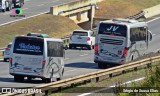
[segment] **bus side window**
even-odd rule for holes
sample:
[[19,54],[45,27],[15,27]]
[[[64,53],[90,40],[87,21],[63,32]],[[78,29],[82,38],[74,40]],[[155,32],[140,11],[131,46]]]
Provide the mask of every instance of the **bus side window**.
[[47,42],[48,50],[47,48],[48,52],[48,55],[46,56],[51,57],[63,57],[63,44],[60,43],[62,42],[58,42],[48,41]]
[[135,28],[131,28],[130,31],[130,38],[131,42],[138,41],[146,41],[146,37],[147,29],[146,27],[139,27]]

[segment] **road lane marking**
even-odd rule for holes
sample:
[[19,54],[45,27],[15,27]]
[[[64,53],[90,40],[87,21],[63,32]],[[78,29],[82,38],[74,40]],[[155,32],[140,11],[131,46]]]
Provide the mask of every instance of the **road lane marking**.
[[29,0],[23,0],[26,2],[31,1]]
[[160,19],[160,17],[158,17],[149,21],[146,22],[149,23],[158,19]]
[[39,6],[43,6],[45,4],[39,4],[41,5],[36,5]]
[[79,56],[82,56],[80,57],[85,56],[89,54],[84,54]]
[[64,72],[70,72],[78,70],[76,69],[71,69],[73,70],[68,70]]
[[94,93],[95,93],[109,89],[109,87],[113,87],[121,85],[130,84],[131,83],[140,81],[145,79],[145,77],[141,77],[143,78],[139,78],[134,80],[128,81],[124,83],[116,85],[111,86],[104,88],[93,91],[86,93],[80,94],[82,95],[76,95],[79,96],[85,96],[90,95]]
[[30,8],[25,8],[21,10],[26,10]]
[[12,14],[10,13],[12,12],[8,12],[4,14],[2,15],[5,15]]
[[69,58],[65,58],[65,60],[71,59]]
[[0,26],[6,25],[11,23],[23,20],[34,17],[44,14],[49,13],[49,11],[45,12],[43,12],[39,14],[34,15],[24,18],[11,21],[6,23],[0,24]]
[[58,2],[60,0],[54,0],[56,1],[51,1],[54,2]]

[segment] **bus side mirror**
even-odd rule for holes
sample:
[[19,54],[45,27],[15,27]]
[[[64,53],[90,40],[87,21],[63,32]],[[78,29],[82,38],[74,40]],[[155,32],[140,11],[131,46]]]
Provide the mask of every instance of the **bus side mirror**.
[[151,41],[153,36],[151,31],[149,29],[148,32],[149,36],[148,34],[149,41]]

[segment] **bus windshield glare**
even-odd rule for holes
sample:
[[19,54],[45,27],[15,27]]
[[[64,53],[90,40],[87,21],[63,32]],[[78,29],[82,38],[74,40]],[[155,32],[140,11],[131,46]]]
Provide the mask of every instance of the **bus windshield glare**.
[[99,32],[97,33],[101,34],[110,35],[121,36],[126,37],[127,31],[127,27],[124,25],[113,24],[101,23],[99,28]]

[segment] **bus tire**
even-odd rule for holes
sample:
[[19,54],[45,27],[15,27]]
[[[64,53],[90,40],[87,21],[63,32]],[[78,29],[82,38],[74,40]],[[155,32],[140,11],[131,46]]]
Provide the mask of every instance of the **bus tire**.
[[15,75],[14,77],[14,81],[17,82],[23,82],[24,80],[24,76],[19,76]]
[[2,12],[5,12],[6,10],[7,9],[2,9]]
[[43,78],[42,81],[44,83],[51,83],[52,82],[51,78]]
[[32,80],[32,77],[27,77],[27,80],[30,81]]
[[59,77],[61,78],[56,78],[56,81],[59,81],[63,78]]
[[7,58],[4,58],[4,62],[7,62]]
[[98,68],[103,69],[104,69],[104,64],[102,63],[98,63]]
[[92,45],[88,45],[88,50],[92,50]]
[[69,45],[69,49],[72,49],[72,45]]

